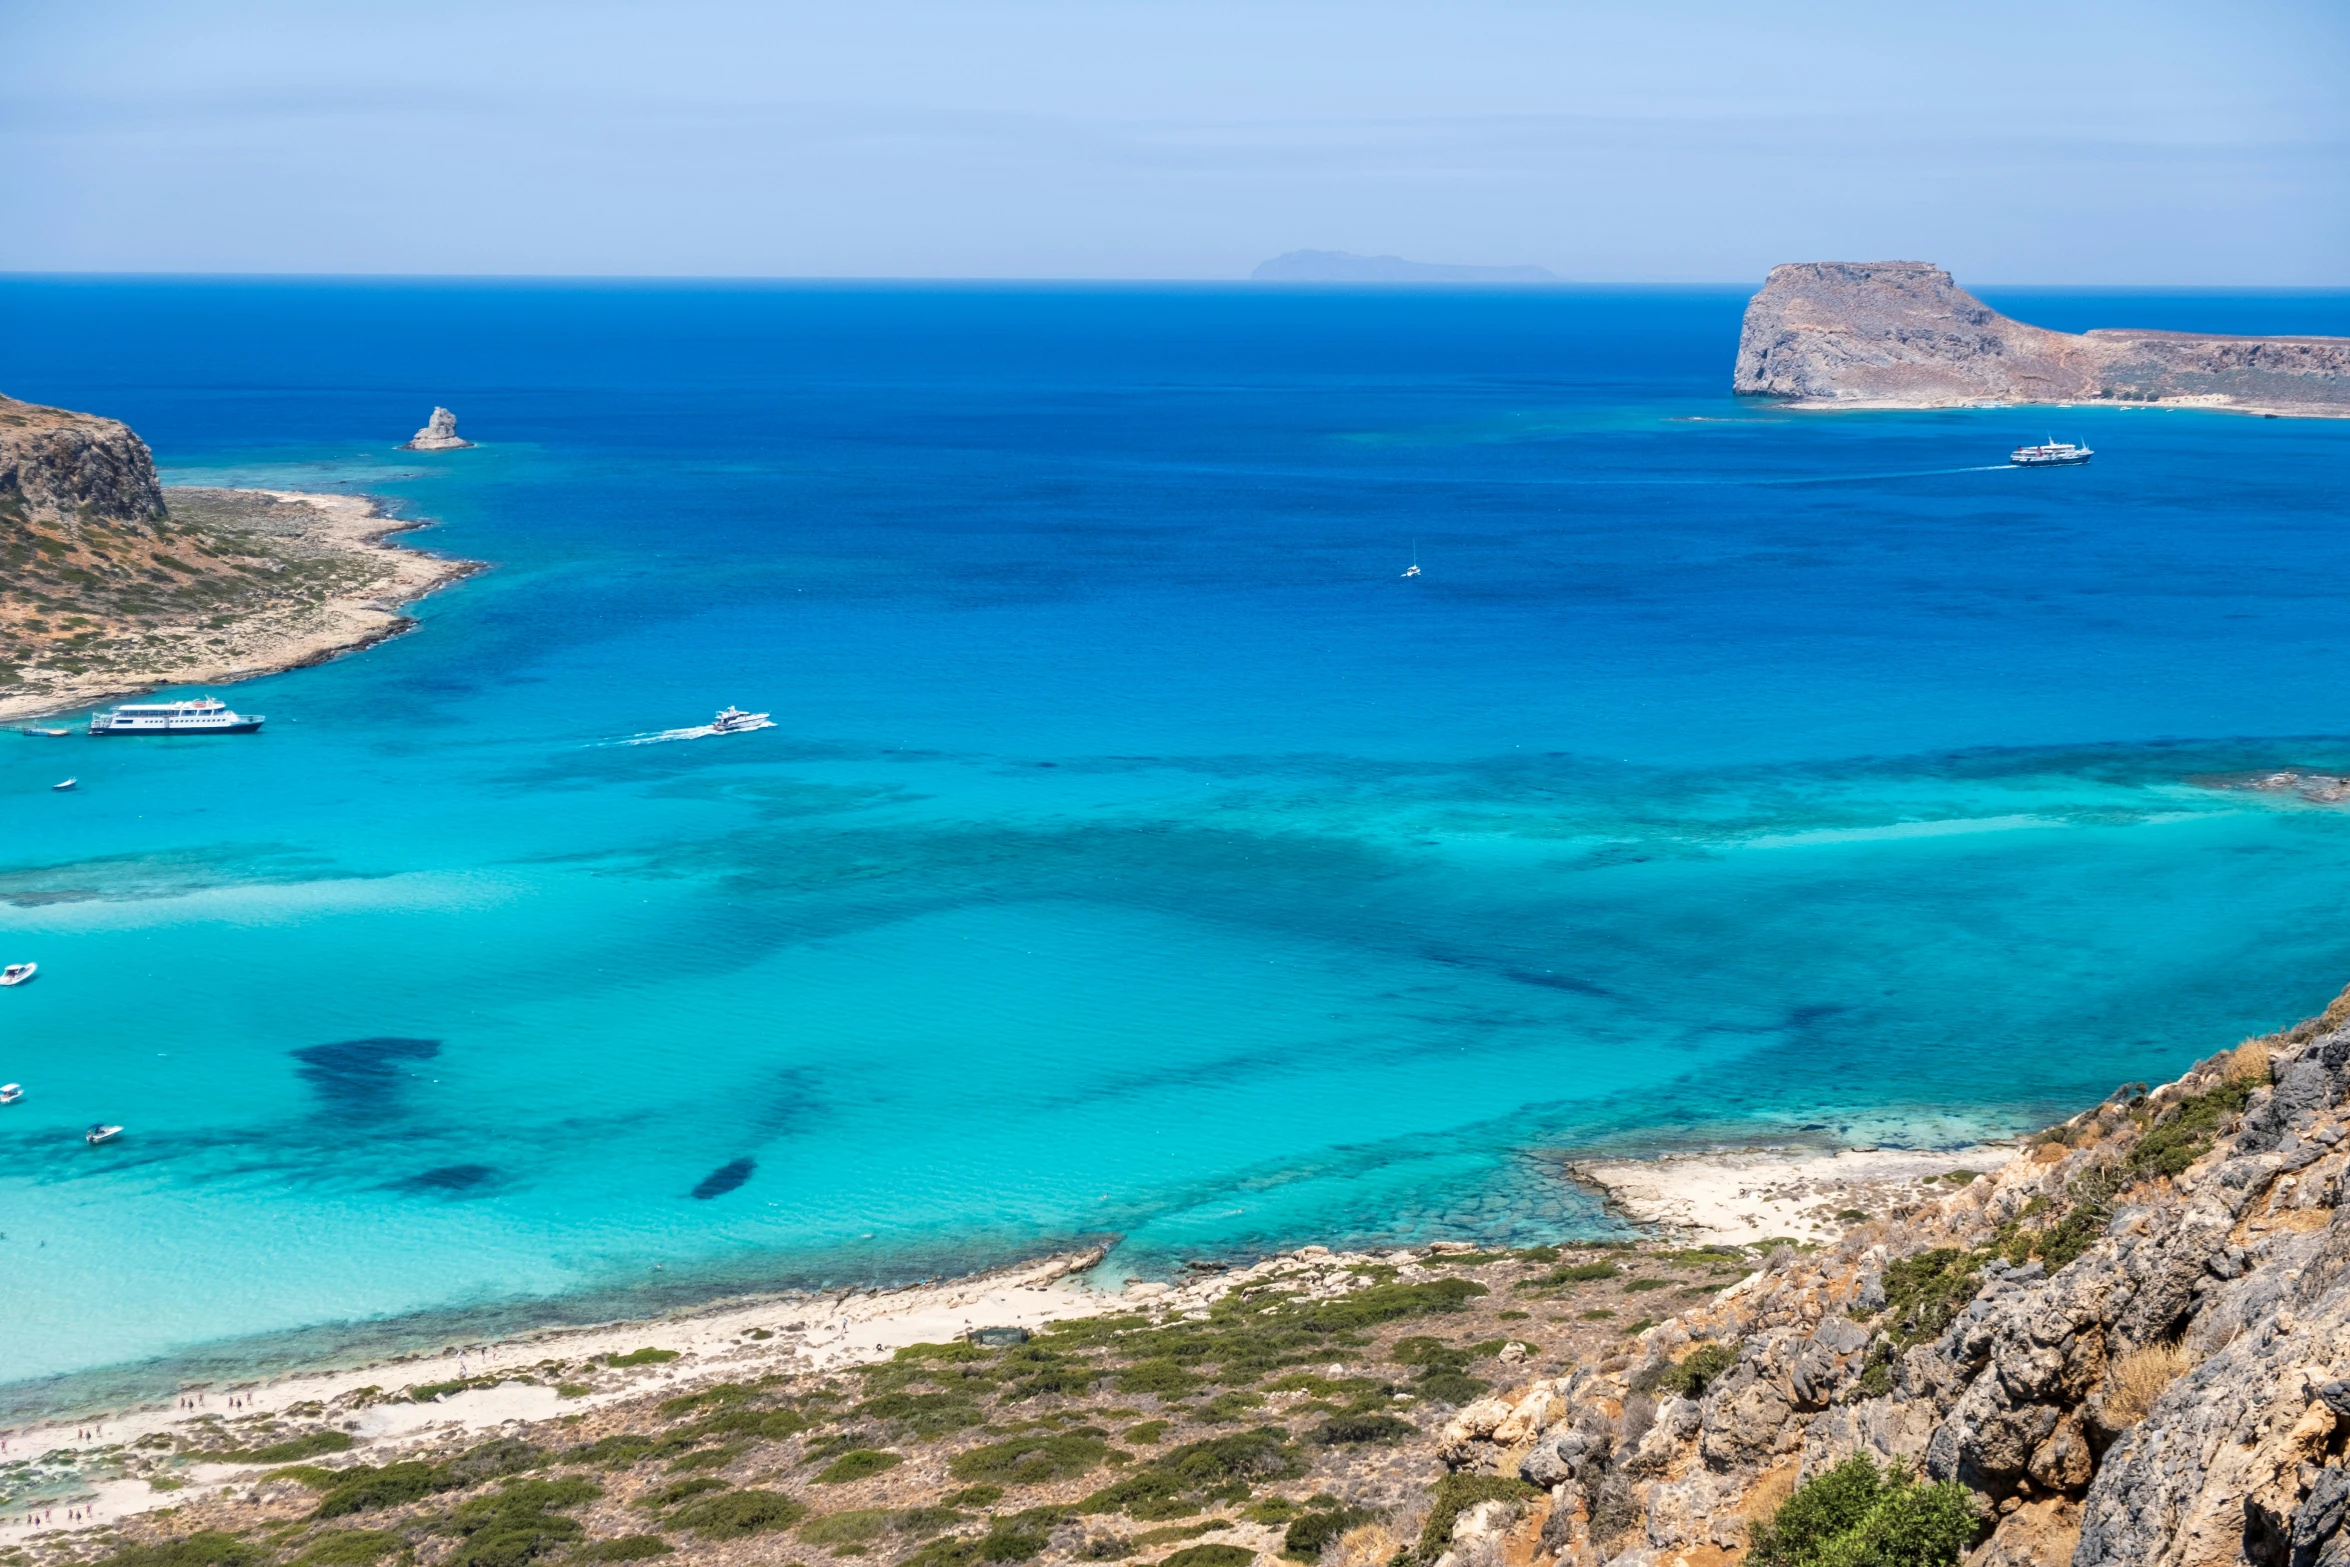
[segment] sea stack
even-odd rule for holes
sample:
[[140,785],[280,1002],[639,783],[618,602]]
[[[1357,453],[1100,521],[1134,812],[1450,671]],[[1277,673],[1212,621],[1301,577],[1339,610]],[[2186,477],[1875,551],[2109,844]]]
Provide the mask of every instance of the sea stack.
[[425,427],[419,430],[401,449],[420,451],[437,451],[470,448],[475,444],[457,436],[457,423],[455,414],[445,407],[435,406]]
[[1736,393],[1790,399],[1801,405],[1932,407],[1988,401],[2008,403],[2090,402],[2220,407],[2297,416],[2350,417],[2350,338],[2227,336],[2106,327],[2075,335],[2036,327],[2002,316],[1956,285],[1949,272],[1926,262],[1803,262],[1776,267],[1747,307],[1732,381]]

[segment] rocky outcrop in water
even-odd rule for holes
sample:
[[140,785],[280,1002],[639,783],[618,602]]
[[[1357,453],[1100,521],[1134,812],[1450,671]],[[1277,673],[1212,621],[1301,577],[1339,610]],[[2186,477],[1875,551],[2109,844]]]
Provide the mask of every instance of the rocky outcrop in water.
[[457,421],[454,413],[445,407],[435,406],[426,426],[418,431],[401,449],[420,451],[437,451],[471,448],[474,444],[457,436]]
[[2350,417],[2350,338],[2221,336],[2132,329],[2098,329],[2076,336],[2007,319],[1956,285],[1947,270],[1920,262],[1820,263],[1779,265],[1747,307],[1733,374],[1734,392],[1822,404],[1949,405],[1986,401],[2200,404],[2288,414]]
[[1444,1458],[1457,1470],[1514,1475],[1551,1492],[1542,1550],[1563,1567],[1658,1567],[1731,1561],[1793,1488],[1862,1453],[1965,1487],[1981,1520],[1973,1567],[2350,1567],[2350,1209],[2344,1206],[2350,1130],[2350,991],[2318,1019],[2216,1058],[2160,1090],[2134,1085],[2048,1134],[2006,1167],[1918,1210],[1858,1228],[1823,1254],[1785,1253],[1711,1302],[1646,1331],[1635,1355],[1463,1409],[1448,1429]]

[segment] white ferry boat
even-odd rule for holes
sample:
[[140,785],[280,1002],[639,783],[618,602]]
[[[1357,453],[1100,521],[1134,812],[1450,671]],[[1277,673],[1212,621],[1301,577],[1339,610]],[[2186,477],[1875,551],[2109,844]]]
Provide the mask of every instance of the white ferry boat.
[[87,731],[92,736],[155,734],[221,734],[257,732],[265,720],[263,715],[239,715],[217,698],[207,697],[177,702],[126,704],[92,714]]
[[2051,441],[2041,445],[2020,447],[2011,452],[2010,463],[2019,466],[2050,466],[2086,464],[2092,459],[2093,451],[2084,445]]

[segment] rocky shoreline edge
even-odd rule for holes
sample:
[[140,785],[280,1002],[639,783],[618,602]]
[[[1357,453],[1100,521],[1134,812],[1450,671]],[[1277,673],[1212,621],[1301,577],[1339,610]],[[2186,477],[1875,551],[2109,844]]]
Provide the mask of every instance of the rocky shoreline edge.
[[539,1334],[371,1367],[187,1391],[179,1408],[4,1435],[0,1547],[27,1562],[202,1567],[413,1562],[442,1567],[674,1557],[687,1564],[884,1556],[906,1567],[1149,1559],[1160,1567],[1245,1567],[1282,1558],[1332,1567],[1715,1567],[1815,1560],[1784,1549],[1825,1493],[1874,1497],[1850,1528],[1913,1529],[1911,1561],[1991,1567],[2350,1560],[2350,1220],[2342,1203],[2350,1126],[2350,991],[2313,1020],[2214,1055],[2169,1085],[2137,1084],[2010,1150],[1862,1158],[1837,1185],[1838,1156],[1725,1155],[1675,1162],[1767,1214],[1816,1222],[1817,1239],[1575,1244],[1486,1252],[1462,1243],[1368,1254],[1309,1247],[1176,1282],[1087,1288],[1091,1251],[951,1284],[726,1304],[675,1318]]
[[297,562],[293,587],[207,618],[199,626],[165,627],[162,635],[121,621],[97,627],[97,642],[134,642],[121,663],[0,691],[0,721],[45,717],[174,686],[221,686],[324,663],[403,634],[418,625],[407,608],[432,593],[488,568],[484,562],[434,555],[397,541],[432,524],[390,515],[373,496],[283,490],[170,486],[162,489],[175,519],[192,519],[214,540],[232,539],[281,568]]

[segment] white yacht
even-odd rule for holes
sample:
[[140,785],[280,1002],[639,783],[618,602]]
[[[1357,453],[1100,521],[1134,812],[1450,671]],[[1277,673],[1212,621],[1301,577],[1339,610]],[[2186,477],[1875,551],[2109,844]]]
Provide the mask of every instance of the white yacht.
[[2055,442],[2052,438],[2043,445],[2018,447],[2011,454],[2010,463],[2019,466],[2048,466],[2085,464],[2091,460],[2094,452],[2085,445]]
[[175,702],[126,704],[91,714],[87,732],[93,736],[153,734],[213,734],[257,732],[265,720],[262,715],[239,715],[217,698],[207,697]]
[[29,962],[6,965],[0,969],[0,986],[17,986],[36,976],[38,969],[38,964]]
[[769,713],[752,713],[730,706],[717,713],[709,727],[713,733],[722,734],[738,732],[771,726]]
[[21,1084],[15,1083],[0,1084],[0,1105],[17,1103],[23,1096],[24,1091]]

